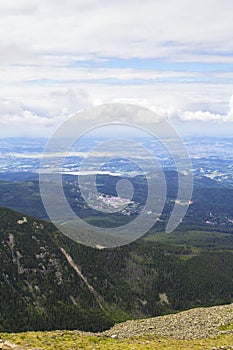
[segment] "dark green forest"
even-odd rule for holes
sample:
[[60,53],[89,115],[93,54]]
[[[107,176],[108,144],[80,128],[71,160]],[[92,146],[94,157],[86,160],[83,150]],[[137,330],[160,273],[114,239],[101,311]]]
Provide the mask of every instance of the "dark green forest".
[[[74,242],[59,232],[52,224],[5,208],[0,208],[0,331],[46,330],[53,329],[77,329],[95,331],[103,330],[118,322],[128,319],[148,317],[186,309],[193,307],[229,303],[233,301],[233,253],[231,244],[225,239],[226,233],[219,233],[219,241],[215,239],[215,244],[208,244],[208,231],[203,245],[204,230],[193,243],[193,231],[186,231],[182,242],[182,230],[177,233],[177,239],[170,242],[166,239],[152,239],[153,235],[121,247],[102,250],[84,246]],[[81,277],[67,259],[64,252],[71,258],[72,262],[81,273]]]

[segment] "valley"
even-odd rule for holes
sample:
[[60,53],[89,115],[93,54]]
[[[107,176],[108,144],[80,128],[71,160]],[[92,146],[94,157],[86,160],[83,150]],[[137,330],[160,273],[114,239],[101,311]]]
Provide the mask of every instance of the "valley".
[[[229,176],[218,178],[210,177],[207,164],[204,172],[194,168],[194,188],[187,214],[173,233],[165,233],[165,228],[176,200],[178,188],[178,173],[170,168],[164,170],[167,187],[167,193],[164,208],[154,225],[145,236],[129,244],[114,248],[102,249],[102,246],[88,247],[75,242],[60,232],[49,220],[40,195],[39,179],[37,170],[19,167],[17,162],[14,170],[7,168],[0,172],[0,274],[0,332],[52,331],[59,329],[72,336],[67,330],[76,330],[90,332],[102,332],[121,322],[164,315],[198,307],[229,304],[233,301],[233,216],[232,189]],[[78,183],[78,176],[82,176],[85,184],[85,174],[64,173],[62,177],[64,192],[71,208],[81,218],[92,225],[108,228],[120,226],[136,218],[143,210],[148,189],[145,176],[140,173],[128,175],[127,169],[117,174],[111,165],[107,173],[98,173],[97,178],[97,203],[114,206],[118,211],[114,213],[102,213],[96,208],[89,207],[82,197]],[[135,191],[131,200],[118,196],[116,189],[117,183],[122,180],[130,180]],[[28,153],[23,160],[28,164],[32,164]],[[81,226],[78,235],[89,235]],[[150,173],[151,178],[157,182],[157,173]],[[60,217],[58,224],[63,224],[63,218]],[[148,217],[154,213],[147,212]]]

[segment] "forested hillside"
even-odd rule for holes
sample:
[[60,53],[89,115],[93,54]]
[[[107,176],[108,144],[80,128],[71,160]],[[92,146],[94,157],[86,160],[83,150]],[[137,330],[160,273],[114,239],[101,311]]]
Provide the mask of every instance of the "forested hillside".
[[100,250],[77,244],[58,232],[52,224],[3,208],[0,212],[0,331],[11,331],[55,329],[78,329],[95,331],[107,329],[115,323],[131,318],[138,318],[158,315],[192,307],[228,303],[233,300],[233,253],[228,249],[206,249],[196,248],[186,245],[170,245],[149,241],[140,240],[129,245],[111,249]]

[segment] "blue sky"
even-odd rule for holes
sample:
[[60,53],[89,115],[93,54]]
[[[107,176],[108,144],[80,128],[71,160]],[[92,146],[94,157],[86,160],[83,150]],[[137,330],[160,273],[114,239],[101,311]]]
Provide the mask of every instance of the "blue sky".
[[0,33],[0,70],[0,136],[49,136],[70,116],[83,109],[89,109],[96,105],[114,102],[135,103],[152,109],[171,122],[182,135],[202,135],[232,136],[233,126],[233,44],[232,36],[233,28],[232,14],[233,10],[233,2],[226,0],[193,0],[146,0],[103,1],[93,0],[36,0],[32,2],[28,0],[10,1],[0,3],[0,18],[2,26]]
[[[157,70],[161,71],[192,72],[200,72],[204,73],[211,72],[226,72],[233,71],[233,62],[176,62],[172,61],[153,58],[130,58],[126,59],[120,58],[112,58],[102,57],[101,60],[95,61],[94,60],[78,61],[72,63],[73,67],[94,68],[101,68],[124,69],[129,68],[137,70]],[[223,58],[225,56],[229,57],[233,56],[233,52],[225,54],[226,55],[222,54]],[[208,56],[208,53],[203,54],[202,52],[198,52],[199,56],[200,55]]]

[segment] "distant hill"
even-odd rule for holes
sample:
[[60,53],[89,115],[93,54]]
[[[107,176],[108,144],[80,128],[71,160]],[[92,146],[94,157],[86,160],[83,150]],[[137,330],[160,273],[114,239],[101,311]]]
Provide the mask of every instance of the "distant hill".
[[58,232],[52,224],[1,207],[0,212],[0,331],[10,332],[27,330],[72,329],[99,331],[109,328],[115,323],[134,318],[149,317],[186,309],[193,307],[229,303],[233,301],[233,253],[228,249],[215,250],[199,249],[184,245],[176,246],[141,240],[128,245],[112,249],[100,250],[83,246],[72,241]]
[[[180,229],[187,230],[190,228],[200,228],[209,230],[216,229],[222,231],[229,231],[233,232],[233,188],[227,188],[222,184],[205,176],[195,176],[194,181],[194,188],[192,198],[192,202],[185,217],[180,225]],[[24,173],[0,173],[0,205],[42,219],[49,219],[42,202],[40,192],[38,174],[32,173]],[[132,219],[126,215],[118,214],[104,214],[86,206],[78,188],[77,181],[77,176],[69,175],[64,175],[63,179],[65,195],[71,207],[80,217],[85,218],[94,225],[106,227],[106,224],[110,226],[116,223],[123,224]],[[172,210],[177,197],[178,183],[178,176],[176,171],[165,171],[167,187],[167,198],[164,209],[159,222],[157,222],[152,230],[164,230]],[[104,175],[97,175],[97,185],[99,193],[116,196],[116,184],[122,178],[118,176]],[[137,176],[130,179],[135,190],[133,200],[140,205],[144,206],[147,196],[147,184],[145,176]],[[138,215],[136,209],[131,216]]]

